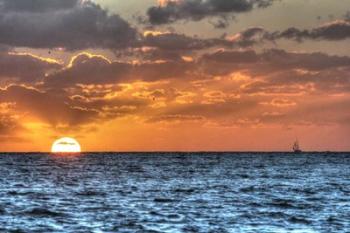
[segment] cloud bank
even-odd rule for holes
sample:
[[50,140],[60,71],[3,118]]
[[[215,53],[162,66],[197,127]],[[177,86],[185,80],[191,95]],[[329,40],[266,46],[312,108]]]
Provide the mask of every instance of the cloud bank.
[[39,48],[63,48],[69,50],[74,50],[90,48],[102,48],[115,49],[128,46],[136,40],[137,34],[136,30],[131,27],[129,23],[116,14],[111,14],[96,4],[90,1],[66,0],[59,1],[55,0],[40,1],[38,0],[0,0],[0,44],[4,44],[9,46]]
[[251,11],[255,8],[262,8],[270,6],[275,0],[178,0],[174,1],[170,0],[168,1],[162,1],[159,6],[150,7],[147,12],[148,20],[151,24],[155,25],[159,25],[173,23],[180,20],[189,20],[198,21],[208,17],[218,16],[221,17],[221,21],[217,25],[217,27],[225,27],[226,25],[225,18],[230,14],[247,12]]

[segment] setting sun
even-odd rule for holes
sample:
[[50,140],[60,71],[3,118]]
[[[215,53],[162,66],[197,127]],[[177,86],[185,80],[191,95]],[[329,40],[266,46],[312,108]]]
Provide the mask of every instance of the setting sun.
[[81,147],[77,140],[68,137],[64,137],[57,140],[53,143],[51,150],[52,153],[77,153],[81,152]]

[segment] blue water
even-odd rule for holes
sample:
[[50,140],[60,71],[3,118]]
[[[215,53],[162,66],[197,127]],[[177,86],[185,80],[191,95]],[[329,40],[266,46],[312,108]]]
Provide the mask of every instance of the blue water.
[[289,154],[285,153],[143,153],[134,154],[100,153],[98,154],[84,154],[77,156],[56,156],[48,154],[0,154],[0,232],[163,232],[220,232],[346,232],[350,230],[350,154],[340,153]]

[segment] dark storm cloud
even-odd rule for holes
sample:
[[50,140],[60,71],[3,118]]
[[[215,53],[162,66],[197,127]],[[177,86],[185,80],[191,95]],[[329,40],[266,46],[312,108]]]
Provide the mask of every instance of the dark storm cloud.
[[136,40],[137,34],[136,30],[118,15],[109,13],[98,5],[89,1],[69,1],[47,0],[43,1],[11,0],[2,0],[0,10],[0,43],[11,46],[18,47],[45,48],[64,48],[69,50],[73,50],[89,48],[105,48],[116,49],[129,46]]
[[[154,7],[149,8],[147,12],[148,20],[151,24],[156,25],[171,23],[175,22],[179,20],[191,20],[198,21],[204,18],[214,16],[219,16],[223,17],[230,13],[237,13],[248,12],[255,8],[262,8],[271,5],[274,0],[180,0],[178,1],[167,1],[162,5]],[[226,26],[221,23],[220,26]]]

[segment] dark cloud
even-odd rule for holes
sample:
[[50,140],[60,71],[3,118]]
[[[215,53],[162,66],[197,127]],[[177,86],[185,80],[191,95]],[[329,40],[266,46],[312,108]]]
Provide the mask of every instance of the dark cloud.
[[350,38],[350,20],[337,20],[312,29],[306,30],[295,28],[294,27],[281,31],[270,32],[260,27],[254,27],[248,28],[230,37],[225,34],[219,38],[200,38],[195,36],[193,37],[182,34],[178,34],[173,32],[169,33],[146,33],[137,46],[148,46],[164,50],[173,51],[185,51],[189,52],[194,51],[203,50],[211,48],[245,48],[264,43],[269,42],[275,43],[276,40],[285,39],[294,40],[300,42],[304,40],[329,40],[331,41],[342,40]]
[[196,36],[188,36],[184,34],[180,34],[171,32],[164,33],[152,32],[146,32],[136,47],[140,49],[135,49],[130,53],[121,52],[121,56],[135,56],[141,59],[150,60],[181,60],[183,56],[191,56],[198,52],[215,48],[224,48],[228,49],[241,48],[248,48],[263,42],[267,33],[264,29],[257,27],[249,28],[239,33],[232,37],[229,37],[225,34],[219,38],[200,38]]
[[53,60],[42,58],[28,54],[0,52],[0,84],[9,82],[11,83],[15,82],[24,83],[32,83],[38,81],[42,81],[46,73],[52,70],[60,69],[62,66],[58,63]]
[[123,82],[134,81],[138,80],[149,81],[184,77],[189,68],[189,64],[184,61],[152,62],[146,62],[137,64],[116,62],[111,62],[100,56],[89,56],[85,54],[80,54],[72,62],[72,66],[57,72],[47,77],[45,81],[45,86],[48,88],[60,88],[73,86],[76,84],[115,84]]
[[346,20],[337,20],[332,22],[331,22],[315,28],[308,30],[306,29],[304,30],[292,27],[280,32],[275,32],[266,37],[266,39],[274,40],[277,39],[290,39],[295,40],[300,42],[304,40],[328,40],[332,41],[348,39],[350,38],[350,21]]
[[0,3],[0,9],[3,11],[27,12],[34,12],[53,11],[62,10],[72,8],[79,4],[80,0],[26,0],[1,0]]
[[11,46],[18,47],[45,48],[64,48],[69,50],[73,50],[89,48],[106,48],[115,49],[127,47],[134,43],[138,33],[124,20],[119,16],[115,14],[110,14],[98,5],[89,1],[62,0],[64,1],[52,0],[43,1],[35,0],[2,0],[0,10],[0,43]]
[[[156,25],[171,23],[175,22],[179,20],[191,20],[198,21],[202,19],[207,17],[218,16],[223,17],[222,20],[226,20],[225,16],[230,13],[237,13],[248,12],[255,8],[262,8],[271,5],[274,0],[182,0],[178,1],[167,1],[162,5],[154,7],[149,8],[147,12],[148,20],[151,24]],[[221,23],[220,26],[227,26]]]
[[208,22],[214,26],[214,28],[220,29],[224,29],[228,27],[229,25],[229,21],[228,23],[227,17],[223,17],[221,18],[220,18],[214,21],[210,21]]
[[280,71],[299,69],[303,69],[309,71],[315,71],[315,72],[333,68],[346,67],[350,67],[350,58],[345,56],[332,56],[322,53],[293,53],[282,50],[274,49],[270,49],[258,54],[254,50],[238,51],[234,51],[220,50],[216,52],[203,55],[199,61],[201,62],[201,66],[205,69],[205,73],[210,74],[224,75],[235,71],[244,70],[248,72],[252,75],[264,75]]
[[130,68],[130,64],[117,62],[112,63],[102,57],[95,56],[91,57],[85,54],[81,54],[76,57],[72,61],[70,66],[47,77],[45,82],[46,86],[59,88],[64,87],[69,87],[75,84],[96,84],[115,83],[118,81],[125,79],[129,76]]

